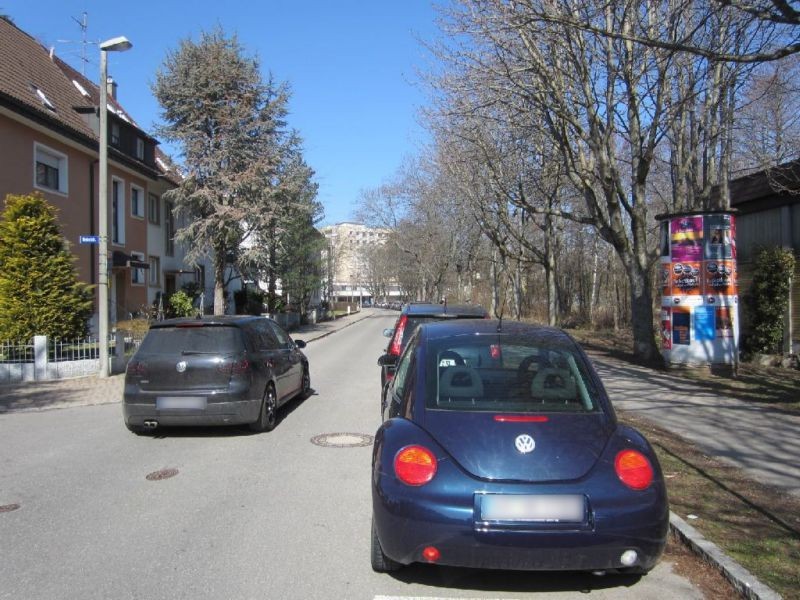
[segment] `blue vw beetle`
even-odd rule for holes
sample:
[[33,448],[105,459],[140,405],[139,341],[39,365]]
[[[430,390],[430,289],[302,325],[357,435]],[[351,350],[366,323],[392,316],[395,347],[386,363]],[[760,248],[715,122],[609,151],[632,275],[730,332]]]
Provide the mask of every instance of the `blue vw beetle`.
[[578,570],[643,574],[654,567],[666,545],[669,509],[664,481],[656,455],[644,437],[635,429],[619,424],[599,378],[579,346],[561,330],[513,322],[471,320],[425,324],[418,329],[399,361],[373,451],[371,560],[374,571],[389,572],[414,562],[478,568],[534,570]]

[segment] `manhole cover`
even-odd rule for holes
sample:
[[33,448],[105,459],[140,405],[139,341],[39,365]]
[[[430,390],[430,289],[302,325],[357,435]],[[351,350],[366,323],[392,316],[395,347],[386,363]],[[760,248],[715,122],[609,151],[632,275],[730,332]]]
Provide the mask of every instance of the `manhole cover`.
[[373,436],[364,434],[337,432],[317,435],[311,438],[311,442],[316,445],[324,447],[334,447],[339,448],[369,446],[373,444]]
[[0,513],[10,512],[16,510],[20,508],[20,504],[15,503],[13,504],[4,505],[0,506]]
[[179,473],[178,469],[172,468],[168,468],[166,469],[162,469],[151,473],[146,476],[146,479],[150,481],[157,481],[170,478],[175,476]]

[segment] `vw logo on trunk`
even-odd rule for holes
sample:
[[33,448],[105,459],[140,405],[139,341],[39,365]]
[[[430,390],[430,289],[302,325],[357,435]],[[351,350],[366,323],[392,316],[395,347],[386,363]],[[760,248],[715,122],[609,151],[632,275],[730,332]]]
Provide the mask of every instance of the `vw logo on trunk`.
[[176,365],[176,371],[180,373],[186,372],[185,371],[187,367],[187,362],[185,361],[179,361]]
[[518,451],[523,454],[529,453],[533,451],[535,447],[535,442],[531,435],[523,434],[516,437],[515,441],[515,445]]

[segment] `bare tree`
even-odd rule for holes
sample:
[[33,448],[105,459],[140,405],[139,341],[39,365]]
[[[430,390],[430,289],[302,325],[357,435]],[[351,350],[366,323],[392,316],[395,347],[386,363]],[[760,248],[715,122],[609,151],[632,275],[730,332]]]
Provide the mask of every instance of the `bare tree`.
[[[526,13],[531,23],[545,23],[559,25],[622,42],[691,55],[715,62],[744,63],[759,63],[778,60],[790,55],[800,52],[800,12],[794,8],[795,2],[783,0],[755,0],[751,2],[734,0],[665,0],[658,2],[636,2],[632,0],[616,3],[618,8],[634,16],[638,13],[642,19],[650,20],[655,15],[663,15],[656,23],[643,28],[618,28],[614,22],[593,19],[594,13],[569,10],[574,4],[572,0],[555,0],[553,10],[536,10]],[[736,21],[737,29],[745,33],[749,41],[747,47],[734,51],[725,45],[714,35],[709,33],[718,21]],[[510,4],[526,8],[536,4],[530,0],[517,0]]]
[[[712,202],[711,187],[727,179],[733,92],[737,82],[735,68],[715,65],[709,61],[680,63],[681,49],[667,45],[636,43],[633,38],[672,39],[690,25],[678,5],[655,2],[622,3],[528,0],[524,1],[462,0],[462,8],[449,13],[445,26],[454,41],[437,52],[449,65],[436,84],[451,97],[449,112],[459,118],[478,115],[486,119],[487,106],[506,115],[501,127],[537,127],[545,132],[571,187],[583,206],[530,204],[532,214],[556,216],[594,227],[600,236],[614,248],[627,274],[635,353],[647,361],[658,355],[653,329],[651,271],[656,257],[651,206],[654,196],[651,174],[657,170],[664,149],[688,139],[675,163],[674,177],[687,180],[698,193],[689,199],[694,208],[706,207]],[[720,48],[738,48],[744,34],[731,19],[717,19],[712,13],[704,24],[704,34]],[[682,85],[674,83],[682,67],[695,69],[693,78]],[[674,119],[686,118],[685,129],[676,129],[686,139],[675,135]],[[621,36],[600,35],[602,31],[621,31]],[[594,23],[593,28],[577,27],[576,23]],[[702,125],[694,121],[701,106]]]

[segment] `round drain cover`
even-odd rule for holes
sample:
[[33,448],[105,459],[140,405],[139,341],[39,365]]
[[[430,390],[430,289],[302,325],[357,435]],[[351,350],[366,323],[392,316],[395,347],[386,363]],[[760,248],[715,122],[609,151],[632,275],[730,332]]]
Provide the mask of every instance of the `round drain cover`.
[[311,438],[311,442],[316,445],[324,447],[333,447],[337,448],[370,446],[373,442],[373,436],[364,434],[355,433],[337,432],[317,435]]
[[13,504],[4,505],[0,506],[0,513],[10,512],[16,510],[20,508],[20,504],[15,503]]
[[166,468],[150,473],[145,478],[150,481],[157,481],[173,477],[179,473],[178,469],[172,468]]

